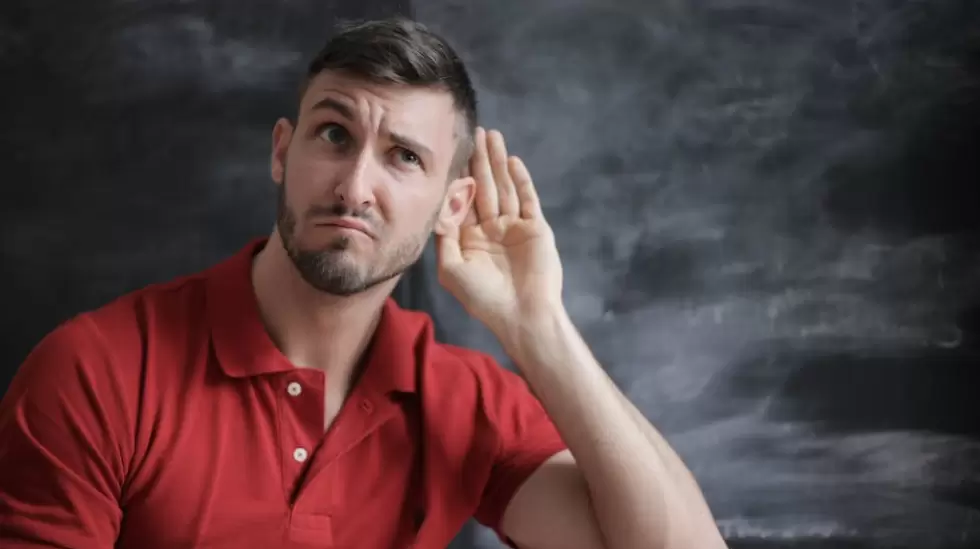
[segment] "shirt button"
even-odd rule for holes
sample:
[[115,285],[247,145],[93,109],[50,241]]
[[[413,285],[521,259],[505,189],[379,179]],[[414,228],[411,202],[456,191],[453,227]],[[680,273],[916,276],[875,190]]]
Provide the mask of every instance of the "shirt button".
[[296,448],[293,453],[294,460],[301,463],[306,461],[308,454],[307,450],[303,448]]
[[297,382],[292,382],[288,384],[287,389],[288,394],[292,396],[298,396],[302,393],[302,389],[301,385]]

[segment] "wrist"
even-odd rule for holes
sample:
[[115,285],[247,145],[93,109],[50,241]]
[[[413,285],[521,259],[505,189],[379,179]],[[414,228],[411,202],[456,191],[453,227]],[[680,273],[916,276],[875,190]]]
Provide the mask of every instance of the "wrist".
[[520,368],[529,367],[542,362],[551,362],[573,345],[571,343],[578,333],[566,309],[560,304],[538,305],[523,308],[510,319],[498,328],[493,330],[505,352],[517,363]]

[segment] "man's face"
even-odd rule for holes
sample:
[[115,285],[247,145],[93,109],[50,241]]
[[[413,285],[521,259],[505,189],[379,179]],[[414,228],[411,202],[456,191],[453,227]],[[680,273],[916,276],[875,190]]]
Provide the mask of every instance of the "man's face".
[[287,120],[279,120],[273,134],[272,177],[279,186],[277,232],[294,264],[308,284],[326,293],[345,296],[355,294],[400,275],[419,258],[436,222],[458,223],[467,213],[473,194],[473,184],[464,180],[449,182],[449,172],[457,145],[458,115],[448,92],[436,89],[376,84],[328,71],[313,78],[302,100],[295,129]]

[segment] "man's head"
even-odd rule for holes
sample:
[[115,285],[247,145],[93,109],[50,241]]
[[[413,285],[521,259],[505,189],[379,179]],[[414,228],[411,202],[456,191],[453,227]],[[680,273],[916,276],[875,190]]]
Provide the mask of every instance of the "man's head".
[[288,254],[305,280],[317,289],[335,295],[352,295],[398,276],[417,260],[436,223],[459,223],[466,214],[474,194],[473,181],[461,178],[471,154],[476,123],[476,97],[465,68],[448,43],[419,24],[399,18],[346,26],[316,55],[307,72],[295,122],[279,119],[273,132],[272,177],[279,187],[277,231]]

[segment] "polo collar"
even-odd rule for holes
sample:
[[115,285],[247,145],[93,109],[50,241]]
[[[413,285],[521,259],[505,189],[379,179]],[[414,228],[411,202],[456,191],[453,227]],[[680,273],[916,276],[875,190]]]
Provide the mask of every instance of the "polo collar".
[[[261,319],[251,277],[252,261],[268,240],[262,238],[253,241],[227,260],[211,268],[207,274],[206,307],[216,359],[223,372],[232,378],[241,378],[283,373],[298,369],[278,349],[267,332]],[[427,351],[434,342],[432,322],[427,315],[402,309],[389,297],[385,302],[379,324],[366,353],[366,365],[359,382],[383,394],[391,392],[413,393],[417,391],[418,366],[426,360]]]

